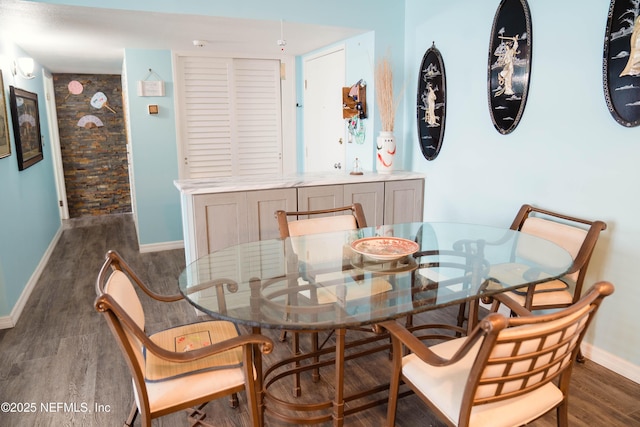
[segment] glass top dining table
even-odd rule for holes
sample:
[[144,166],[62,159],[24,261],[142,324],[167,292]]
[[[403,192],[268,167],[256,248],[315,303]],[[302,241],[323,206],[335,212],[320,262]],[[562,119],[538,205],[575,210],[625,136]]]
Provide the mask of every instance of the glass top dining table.
[[573,263],[570,254],[554,243],[525,233],[503,228],[461,223],[426,222],[389,225],[352,230],[238,244],[204,256],[187,266],[179,278],[180,291],[193,306],[213,317],[252,327],[293,330],[326,330],[376,324],[388,320],[494,295],[563,276]]

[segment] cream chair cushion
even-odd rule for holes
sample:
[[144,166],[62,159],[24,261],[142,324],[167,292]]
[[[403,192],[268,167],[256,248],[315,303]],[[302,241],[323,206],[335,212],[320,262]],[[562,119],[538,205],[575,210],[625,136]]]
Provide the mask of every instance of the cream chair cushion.
[[[533,302],[534,305],[564,304],[569,305],[573,302],[573,298],[571,286],[574,283],[568,277],[561,280],[551,280],[535,285],[535,290]],[[489,276],[501,282],[507,284],[520,282],[530,274],[534,273],[529,265],[517,263],[509,263],[491,266]],[[520,304],[524,306],[528,287],[523,287],[514,292],[507,293],[508,296]],[[530,280],[543,279],[545,276],[537,276],[526,279]]]
[[[564,249],[575,259],[587,235],[587,231],[580,228],[541,218],[533,217],[528,217],[522,226],[521,231],[550,241],[560,246]],[[522,252],[520,247],[517,255],[538,263],[544,265],[553,265],[553,261],[545,251],[533,250],[526,253]],[[577,280],[578,272],[576,272],[568,276],[572,280]]]
[[[178,404],[189,401],[234,387],[244,385],[245,379],[242,368],[234,368],[213,371],[209,371],[158,382],[146,382],[150,408],[151,412],[161,411],[167,408],[174,407]],[[134,385],[135,400],[139,408],[139,399]]]
[[144,330],[145,326],[145,318],[143,308],[133,285],[125,273],[119,270],[114,270],[109,277],[104,287],[104,292],[112,297],[133,320],[140,329]]
[[[174,352],[184,352],[201,348],[239,336],[238,330],[233,323],[226,321],[207,321],[176,327],[159,332],[150,336],[150,339],[164,349]],[[161,358],[145,349],[145,378],[147,382],[156,381],[161,381],[187,374],[188,375],[197,372],[235,367],[240,367],[242,363],[242,347],[237,347],[230,350],[187,363],[176,363]]]
[[289,232],[290,236],[297,236],[322,233],[340,231],[352,230],[357,228],[356,220],[353,215],[334,215],[336,216],[319,217],[288,222]]
[[[366,298],[374,297],[392,289],[391,283],[382,278],[376,277],[369,281],[353,281],[347,282],[343,285],[334,285],[324,286],[320,285],[317,289],[317,300],[318,304],[323,304],[350,301]],[[310,291],[305,291],[300,293],[310,298]],[[341,278],[346,281],[346,274]]]

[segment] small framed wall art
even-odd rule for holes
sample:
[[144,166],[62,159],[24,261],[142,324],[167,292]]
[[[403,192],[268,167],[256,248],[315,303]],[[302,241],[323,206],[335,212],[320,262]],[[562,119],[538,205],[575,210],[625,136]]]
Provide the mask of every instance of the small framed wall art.
[[424,54],[420,68],[418,79],[417,106],[417,124],[420,148],[426,160],[434,160],[440,152],[444,135],[446,112],[446,81],[444,63],[440,52],[435,46],[435,42]]
[[521,118],[525,108],[528,92],[531,66],[532,44],[532,28],[530,11],[526,0],[502,0],[496,12],[491,32],[488,60],[488,99],[491,118],[495,128],[502,134],[508,134],[516,128]]
[[609,110],[614,119],[620,124],[627,127],[634,127],[640,125],[640,0],[611,0],[608,16],[603,53],[603,84],[606,102]]
[[11,147],[8,124],[6,102],[3,79],[2,75],[2,71],[0,69],[0,96],[1,94],[0,103],[0,158],[6,157],[11,154]]
[[43,159],[43,153],[41,137],[37,94],[10,86],[10,103],[17,157],[18,165],[18,169],[21,171],[29,167]]

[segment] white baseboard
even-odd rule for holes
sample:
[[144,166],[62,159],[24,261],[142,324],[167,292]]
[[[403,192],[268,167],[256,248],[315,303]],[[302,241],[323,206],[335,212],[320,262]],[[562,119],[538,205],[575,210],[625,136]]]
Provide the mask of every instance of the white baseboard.
[[0,329],[7,329],[12,328],[16,325],[21,314],[49,259],[62,233],[63,228],[61,226],[55,235],[25,287],[18,300],[8,316],[4,316],[0,317]]
[[139,246],[140,253],[145,253],[162,251],[169,250],[180,249],[184,249],[184,241],[175,241],[173,242],[168,242],[140,245]]
[[7,316],[0,316],[0,329],[7,329],[12,328],[16,325],[14,323],[11,315]]
[[640,385],[640,366],[636,365],[617,356],[594,346],[589,343],[583,342],[581,348],[583,355],[588,359]]

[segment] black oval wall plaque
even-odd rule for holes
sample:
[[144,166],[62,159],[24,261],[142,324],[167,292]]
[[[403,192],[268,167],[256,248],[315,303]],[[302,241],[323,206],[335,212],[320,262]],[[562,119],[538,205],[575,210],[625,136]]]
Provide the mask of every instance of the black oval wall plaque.
[[444,63],[439,51],[433,43],[431,48],[426,51],[420,66],[418,81],[417,104],[417,122],[419,142],[422,153],[427,160],[434,160],[440,152],[444,134],[446,111],[446,83]]
[[502,134],[508,134],[516,128],[523,114],[527,98],[531,65],[532,45],[532,31],[530,11],[526,0],[502,0],[496,12],[491,32],[488,60],[488,97],[491,119],[496,129]]
[[624,126],[630,127],[639,126],[640,120],[640,2],[636,0],[611,0],[605,37],[603,59],[603,83],[606,102],[609,110],[616,121]]

